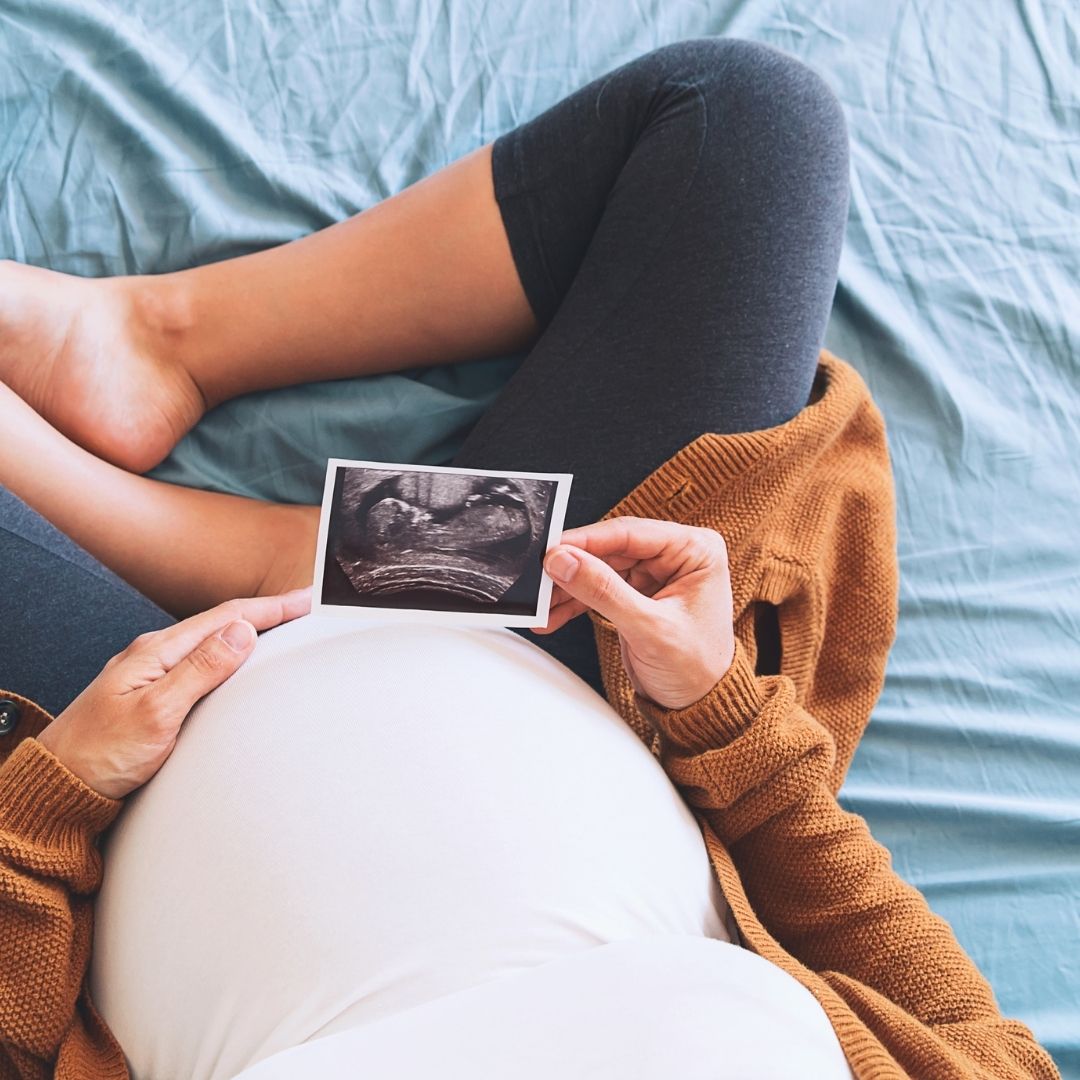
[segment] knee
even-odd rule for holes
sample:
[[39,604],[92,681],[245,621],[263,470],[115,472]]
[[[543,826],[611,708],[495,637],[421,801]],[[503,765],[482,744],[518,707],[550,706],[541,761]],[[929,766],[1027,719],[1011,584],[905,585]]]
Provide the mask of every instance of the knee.
[[648,60],[653,82],[691,84],[705,98],[705,121],[714,136],[728,143],[732,134],[749,133],[760,149],[766,135],[786,155],[803,151],[827,159],[846,180],[848,161],[848,132],[841,102],[823,78],[801,60],[770,45],[737,38],[713,37],[684,40],[660,47],[641,59]]

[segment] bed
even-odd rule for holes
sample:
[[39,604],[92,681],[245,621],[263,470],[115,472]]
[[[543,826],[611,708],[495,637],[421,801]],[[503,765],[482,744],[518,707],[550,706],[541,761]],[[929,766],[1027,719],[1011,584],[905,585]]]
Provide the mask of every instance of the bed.
[[[550,3],[225,0],[107,5],[96,0],[2,0],[0,17],[0,256],[90,276],[167,271],[284,243],[373,204],[536,113],[588,79],[650,48],[690,36],[731,35],[766,41],[807,61],[843,100],[852,140],[852,206],[827,346],[860,369],[886,417],[897,490],[902,612],[884,691],[841,795],[846,806],[866,816],[900,871],[952,925],[994,987],[1003,1011],[1028,1023],[1071,1080],[1080,1080],[1080,294],[1080,17],[1066,0],[833,2],[818,0],[651,0],[626,6]],[[154,473],[171,481],[289,501],[317,501],[327,456],[444,464],[522,358],[509,356],[248,396],[216,409]]]

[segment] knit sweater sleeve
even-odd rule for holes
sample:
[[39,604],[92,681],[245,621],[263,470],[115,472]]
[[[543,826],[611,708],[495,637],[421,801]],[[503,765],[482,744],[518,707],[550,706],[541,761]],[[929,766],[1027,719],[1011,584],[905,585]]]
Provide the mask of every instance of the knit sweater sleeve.
[[34,738],[24,738],[0,767],[0,1078],[36,1079],[69,1074],[64,1057],[103,1066],[95,1075],[126,1075],[122,1054],[91,1005],[84,984],[91,943],[92,899],[101,882],[102,864],[95,840],[116,816],[121,804],[102,796],[83,784]]
[[990,988],[943,919],[931,911],[922,895],[893,871],[888,851],[871,837],[865,820],[841,808],[828,784],[836,750],[829,732],[796,702],[794,686],[786,676],[756,676],[739,645],[733,665],[707,696],[681,710],[667,710],[636,694],[637,707],[659,733],[661,761],[689,804],[727,847],[754,910],[776,943],[827,983],[850,1006],[909,1075],[917,1077],[1057,1078],[1057,1069],[1026,1026],[1001,1016]]

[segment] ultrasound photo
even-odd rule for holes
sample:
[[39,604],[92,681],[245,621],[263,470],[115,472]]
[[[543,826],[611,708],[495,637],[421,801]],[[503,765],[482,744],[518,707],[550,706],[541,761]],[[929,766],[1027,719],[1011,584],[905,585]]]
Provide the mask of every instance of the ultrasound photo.
[[313,614],[367,615],[465,625],[544,626],[547,622],[553,582],[543,570],[543,556],[561,537],[572,474],[504,472],[333,459],[328,462],[315,571]]

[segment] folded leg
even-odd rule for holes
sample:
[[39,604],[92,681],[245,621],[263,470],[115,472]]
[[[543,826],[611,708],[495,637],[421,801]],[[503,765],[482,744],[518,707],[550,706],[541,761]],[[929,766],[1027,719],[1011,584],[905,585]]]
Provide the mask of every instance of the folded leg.
[[[494,469],[574,472],[566,523],[569,528],[595,521],[673,454],[704,432],[730,433],[773,427],[791,418],[807,403],[834,294],[848,202],[848,143],[842,107],[822,79],[799,61],[771,47],[735,39],[708,38],[667,45],[615,69],[494,141],[494,189],[523,287],[542,330],[538,342],[466,440],[454,464]],[[580,617],[552,635],[530,636],[603,694],[591,623]]]

